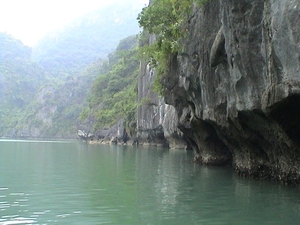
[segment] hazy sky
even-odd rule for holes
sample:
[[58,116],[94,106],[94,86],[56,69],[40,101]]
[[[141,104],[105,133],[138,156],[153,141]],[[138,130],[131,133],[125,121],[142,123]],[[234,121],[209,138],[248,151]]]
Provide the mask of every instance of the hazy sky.
[[[125,0],[0,0],[0,32],[6,32],[19,39],[25,44],[31,46],[35,44],[38,40],[48,32],[57,28],[59,28],[76,18],[90,11],[93,11],[113,2],[117,3],[119,1],[127,1]],[[149,0],[134,0],[142,4],[147,4]]]

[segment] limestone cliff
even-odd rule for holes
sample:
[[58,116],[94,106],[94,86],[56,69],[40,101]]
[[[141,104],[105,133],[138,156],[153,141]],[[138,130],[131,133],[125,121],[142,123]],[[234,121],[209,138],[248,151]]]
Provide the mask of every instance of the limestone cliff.
[[145,145],[160,146],[174,148],[186,148],[186,143],[182,140],[184,139],[183,134],[178,128],[178,118],[174,106],[166,104],[163,97],[159,96],[153,92],[153,85],[155,77],[155,70],[150,68],[149,64],[143,62],[141,65],[141,72],[139,77],[138,88],[138,102],[140,103],[140,107],[138,108],[137,123],[137,128],[138,132],[137,137],[139,141],[139,144]]
[[[149,104],[140,108],[138,121],[139,131],[158,129],[162,137],[167,138],[173,136],[184,137],[186,143],[194,148],[198,155],[197,160],[202,163],[216,165],[231,164],[239,174],[259,178],[269,178],[279,180],[288,183],[300,183],[300,46],[300,0],[211,0],[199,9],[195,7],[193,12],[186,24],[187,37],[182,41],[184,52],[175,54],[170,63],[168,75],[162,79],[166,95],[160,99],[148,94],[149,88],[155,74],[146,65],[142,65],[142,74],[140,79],[139,92],[139,97],[150,96]],[[173,121],[168,124],[163,121]]]

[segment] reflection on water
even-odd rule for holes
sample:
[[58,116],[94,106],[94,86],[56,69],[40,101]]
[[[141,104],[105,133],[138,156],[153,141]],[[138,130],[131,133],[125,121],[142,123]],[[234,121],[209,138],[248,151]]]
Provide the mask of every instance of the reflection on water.
[[87,145],[79,142],[18,142],[1,140],[0,145],[0,225],[9,224],[138,224],[241,224],[300,224],[300,197],[298,188],[282,186],[268,182],[257,181],[236,178],[230,168],[207,167],[191,163],[192,155],[183,151],[145,148],[138,149],[128,146]]

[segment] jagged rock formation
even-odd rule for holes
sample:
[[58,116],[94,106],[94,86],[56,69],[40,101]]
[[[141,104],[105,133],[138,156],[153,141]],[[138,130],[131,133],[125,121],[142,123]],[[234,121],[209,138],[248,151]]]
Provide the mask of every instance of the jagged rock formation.
[[130,136],[127,132],[124,126],[124,122],[122,119],[120,120],[114,125],[108,128],[106,128],[100,129],[95,131],[95,133],[91,132],[93,130],[91,126],[95,123],[94,118],[89,118],[85,119],[85,123],[81,123],[77,125],[79,129],[77,135],[80,140],[84,140],[90,142],[88,143],[93,143],[114,144],[131,144],[131,145],[135,144],[134,142],[134,138],[130,137]]
[[[215,165],[231,164],[239,174],[257,178],[267,178],[279,180],[288,183],[300,183],[300,106],[300,2],[296,0],[218,0],[210,1],[200,9],[196,8],[186,24],[187,36],[182,42],[185,52],[175,55],[170,62],[169,73],[162,81],[167,90],[164,99],[167,104],[174,107],[174,113],[167,114],[160,111],[159,105],[140,113],[138,124],[143,128],[152,128],[164,123],[160,119],[175,121],[173,131],[178,127],[189,144],[195,149],[198,154],[197,160],[203,163]],[[143,84],[149,78],[144,77]],[[149,72],[143,75],[149,77]],[[168,129],[163,131],[172,133]],[[145,64],[142,69],[147,69]],[[162,102],[161,107],[166,106]]]
[[137,129],[138,129],[137,139],[139,145],[146,145],[167,147],[174,148],[186,148],[186,144],[183,140],[183,135],[181,131],[177,128],[178,124],[178,119],[176,113],[175,108],[171,105],[166,104],[163,97],[159,97],[156,93],[153,92],[153,86],[155,75],[155,69],[150,68],[149,64],[143,62],[141,65],[141,74],[139,78],[138,87],[138,101],[141,105],[138,109]]

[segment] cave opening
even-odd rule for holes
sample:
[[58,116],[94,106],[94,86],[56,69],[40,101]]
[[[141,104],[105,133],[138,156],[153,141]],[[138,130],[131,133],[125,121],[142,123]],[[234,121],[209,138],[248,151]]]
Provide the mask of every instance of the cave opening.
[[271,110],[270,113],[271,118],[275,120],[283,129],[292,141],[299,147],[300,147],[300,95],[292,95],[294,96],[290,96],[274,106]]

